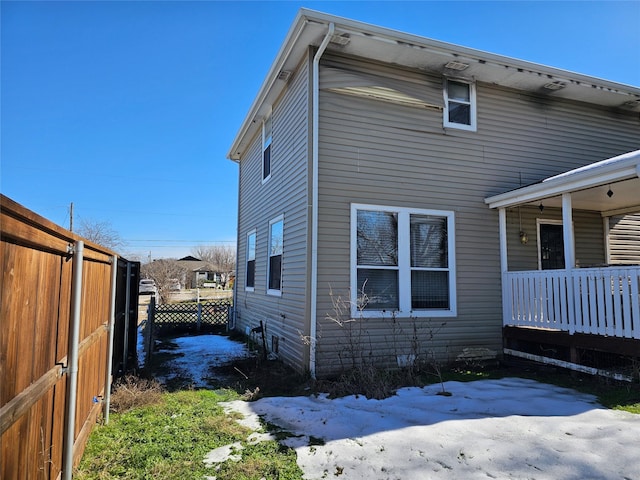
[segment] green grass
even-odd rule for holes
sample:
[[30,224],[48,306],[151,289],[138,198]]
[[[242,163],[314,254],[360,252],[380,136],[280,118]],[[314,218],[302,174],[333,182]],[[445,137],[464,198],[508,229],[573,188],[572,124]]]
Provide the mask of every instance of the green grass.
[[[100,425],[94,429],[74,478],[79,480],[120,478],[124,479],[201,480],[208,476],[223,480],[292,480],[302,478],[302,473],[296,463],[295,451],[272,440],[251,445],[246,441],[250,431],[239,424],[234,416],[225,414],[218,402],[264,396],[306,395],[320,391],[339,396],[358,393],[372,397],[387,396],[403,386],[439,383],[440,378],[432,372],[391,372],[383,370],[372,371],[364,378],[360,375],[315,383],[289,369],[279,362],[264,362],[255,356],[219,369],[228,376],[227,388],[213,390],[189,390],[187,379],[179,379],[174,386],[164,386],[176,390],[168,392],[156,383],[124,378],[112,394],[112,405],[118,413],[112,413],[109,425]],[[640,414],[640,383],[629,384],[532,364],[494,368],[462,368],[442,371],[442,381],[470,381],[511,377],[529,378],[591,394],[605,407]],[[208,468],[203,461],[208,451],[240,441],[243,447],[239,463],[230,460]],[[168,351],[165,358],[157,353],[154,358],[154,372],[161,372],[168,360],[180,352]],[[289,435],[273,425],[264,424],[264,428],[279,438]],[[324,440],[312,438],[311,445],[322,445]]]
[[[135,408],[127,412],[111,415],[109,424],[96,427],[89,440],[81,463],[73,478],[81,480],[121,478],[126,479],[203,479],[205,475],[216,476],[218,480],[298,479],[303,475],[297,466],[295,452],[273,440],[249,446],[246,441],[250,431],[238,424],[235,417],[224,413],[218,402],[239,399],[238,393],[228,390],[209,391],[205,390],[191,391],[186,390],[170,393],[163,393],[159,403]],[[238,463],[230,461],[220,464],[219,468],[206,466],[202,460],[210,450],[240,441],[244,448],[241,452],[242,460]]]

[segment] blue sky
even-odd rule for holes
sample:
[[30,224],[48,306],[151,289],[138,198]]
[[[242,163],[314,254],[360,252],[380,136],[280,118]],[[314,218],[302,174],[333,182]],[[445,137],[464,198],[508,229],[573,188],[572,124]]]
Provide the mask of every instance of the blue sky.
[[640,1],[572,2],[296,2],[152,2],[15,2],[1,1],[1,78],[0,187],[3,194],[56,223],[68,227],[70,202],[74,202],[74,221],[108,221],[127,243],[121,253],[134,259],[187,256],[195,245],[234,244],[236,236],[237,192],[237,166],[225,156],[300,6],[436,39],[636,86],[640,84]]

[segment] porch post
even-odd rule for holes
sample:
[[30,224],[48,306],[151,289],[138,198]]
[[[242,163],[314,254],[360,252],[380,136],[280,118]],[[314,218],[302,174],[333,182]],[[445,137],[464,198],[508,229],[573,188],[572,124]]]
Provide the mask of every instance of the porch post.
[[501,272],[504,273],[508,271],[507,242],[506,212],[506,208],[503,207],[498,209],[499,217],[499,236],[500,254],[500,258]]
[[[562,193],[562,200],[563,237],[565,261],[565,266],[567,277],[567,305],[568,309],[567,316],[567,322],[570,334],[574,334],[576,324],[575,305],[574,301],[580,301],[580,293],[576,293],[572,271],[575,265],[574,235],[572,217],[572,200],[571,193]],[[576,353],[575,348],[570,349],[571,360],[575,361]]]
[[563,228],[564,253],[565,257],[565,268],[568,270],[574,269],[575,265],[574,235],[572,217],[572,198],[570,193],[562,193],[562,206]]
[[512,316],[510,301],[512,297],[510,289],[510,283],[507,278],[506,274],[508,270],[507,241],[507,233],[506,208],[503,207],[498,209],[499,217],[499,235],[500,257],[501,278],[502,290],[502,317],[503,327],[506,323]]

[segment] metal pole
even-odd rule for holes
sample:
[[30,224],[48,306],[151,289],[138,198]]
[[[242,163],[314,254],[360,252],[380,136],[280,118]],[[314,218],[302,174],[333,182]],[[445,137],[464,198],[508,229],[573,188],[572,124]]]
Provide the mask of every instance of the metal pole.
[[110,396],[111,388],[111,383],[113,356],[113,350],[114,330],[116,311],[117,274],[118,266],[118,257],[114,255],[112,258],[112,270],[111,293],[111,309],[108,330],[109,339],[108,340],[107,371],[105,381],[104,392],[104,411],[103,413],[105,424],[109,423]]
[[123,373],[127,371],[127,362],[129,351],[129,332],[130,312],[131,290],[131,262],[127,262],[126,277],[125,309],[124,332],[123,358],[122,359],[123,369]]
[[69,342],[67,360],[67,400],[65,434],[63,449],[63,459],[62,480],[72,480],[73,460],[75,437],[75,422],[77,395],[79,346],[81,311],[83,264],[84,242],[80,240],[75,243],[72,271],[72,290],[71,323],[69,335]]
[[151,362],[151,358],[153,351],[153,331],[154,327],[156,306],[155,301],[155,296],[151,294],[150,301],[147,312],[148,312],[146,327],[148,338],[147,349],[145,361],[145,367],[149,368]]

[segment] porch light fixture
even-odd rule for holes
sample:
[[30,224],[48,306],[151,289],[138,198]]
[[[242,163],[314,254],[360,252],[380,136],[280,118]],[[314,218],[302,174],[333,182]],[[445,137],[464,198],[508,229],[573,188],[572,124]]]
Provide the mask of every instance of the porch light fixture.
[[528,242],[528,237],[527,233],[522,230],[521,215],[521,211],[520,206],[518,206],[519,226],[519,237],[521,244],[526,245]]
[[613,190],[612,192],[610,185],[609,188],[606,194],[610,199],[614,194]]
[[539,207],[538,207],[541,213],[544,209],[544,204],[543,206],[542,201],[539,205]]

